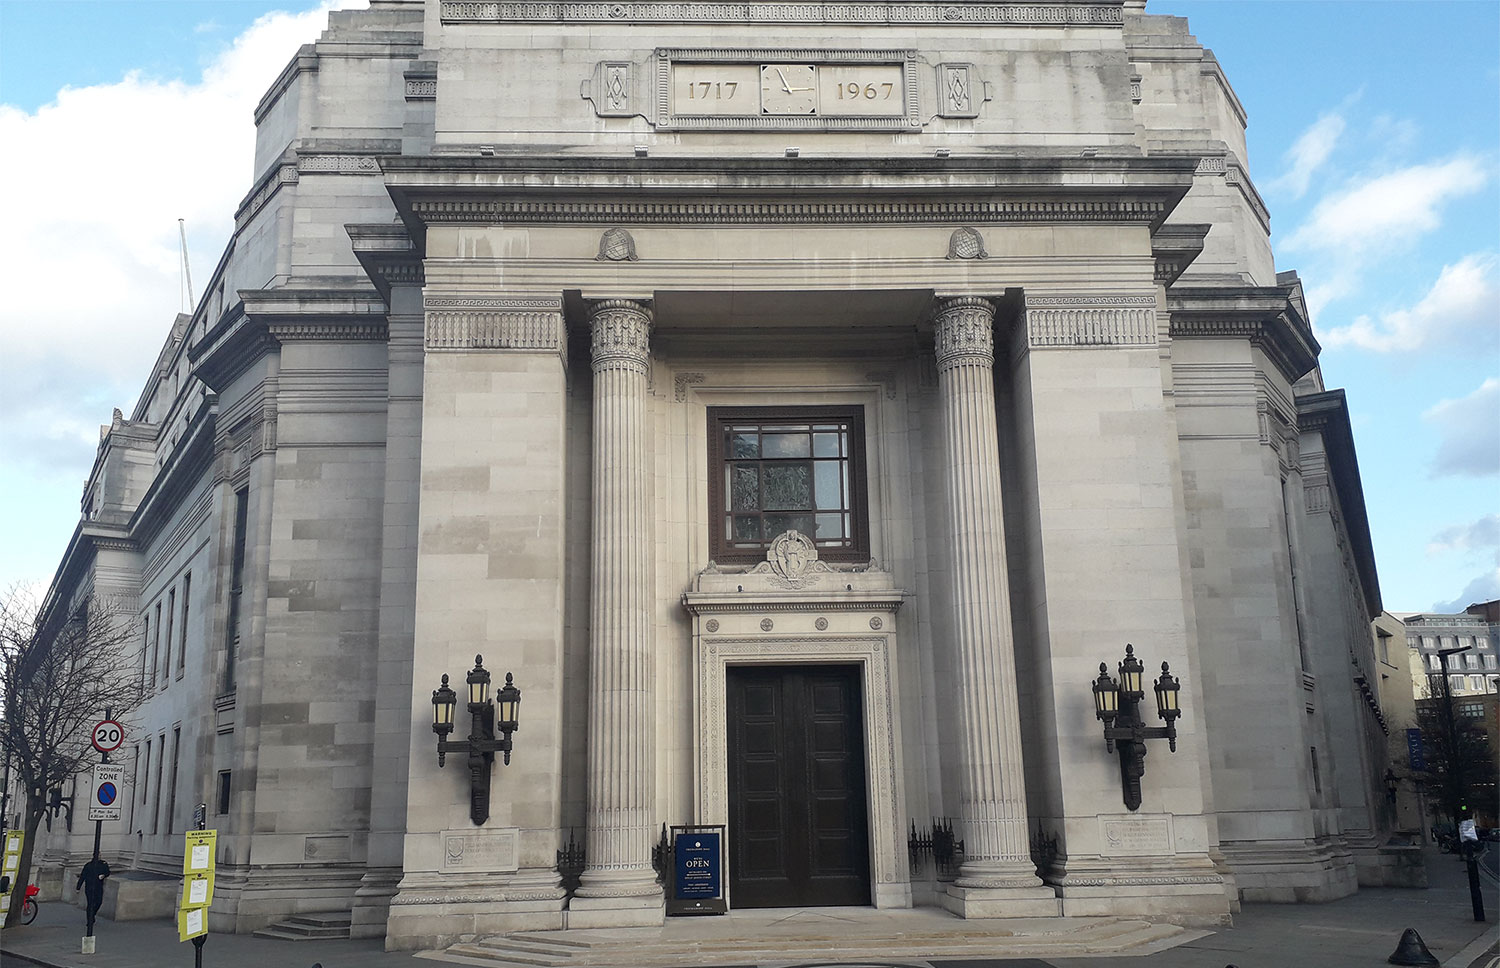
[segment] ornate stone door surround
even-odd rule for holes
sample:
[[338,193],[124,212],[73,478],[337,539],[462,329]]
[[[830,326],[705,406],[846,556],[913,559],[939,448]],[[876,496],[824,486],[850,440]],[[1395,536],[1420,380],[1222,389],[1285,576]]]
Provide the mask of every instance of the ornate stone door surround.
[[846,571],[817,560],[813,550],[810,562],[795,555],[788,574],[786,558],[732,571],[712,564],[697,576],[682,600],[693,621],[695,681],[694,718],[697,738],[695,823],[720,824],[728,823],[728,759],[726,709],[726,669],[731,665],[846,664],[859,665],[863,696],[872,903],[878,908],[912,907],[904,829],[905,812],[898,685],[895,678],[896,616],[905,595],[875,563]]

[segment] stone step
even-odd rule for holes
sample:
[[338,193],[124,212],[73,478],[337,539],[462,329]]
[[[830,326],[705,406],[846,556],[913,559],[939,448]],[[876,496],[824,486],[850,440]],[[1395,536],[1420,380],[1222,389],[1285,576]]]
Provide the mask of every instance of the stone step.
[[1108,954],[1154,950],[1160,943],[1186,933],[1181,927],[1130,919],[1102,918],[1083,923],[1059,924],[1030,923],[1012,930],[994,924],[957,926],[951,931],[919,930],[892,936],[876,936],[866,930],[821,926],[804,936],[662,938],[643,933],[622,939],[621,932],[526,932],[485,938],[429,954],[455,963],[495,966],[609,966],[615,968],[638,965],[704,966],[804,960],[830,961],[887,958],[1018,957]]
[[295,915],[254,932],[252,936],[272,939],[292,941],[338,939],[350,938],[351,914],[339,912],[314,912],[299,915]]

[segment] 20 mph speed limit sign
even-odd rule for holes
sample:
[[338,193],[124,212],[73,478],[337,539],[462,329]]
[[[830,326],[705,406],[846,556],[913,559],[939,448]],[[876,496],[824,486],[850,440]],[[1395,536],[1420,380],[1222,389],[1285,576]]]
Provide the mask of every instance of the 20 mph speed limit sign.
[[95,725],[92,731],[91,741],[93,746],[101,752],[107,753],[118,749],[123,743],[124,733],[121,724],[113,720],[104,720]]

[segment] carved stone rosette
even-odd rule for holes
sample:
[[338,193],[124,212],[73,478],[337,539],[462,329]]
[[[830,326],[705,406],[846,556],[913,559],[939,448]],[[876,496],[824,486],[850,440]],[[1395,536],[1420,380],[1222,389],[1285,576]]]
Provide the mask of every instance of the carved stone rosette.
[[987,370],[993,366],[993,321],[996,307],[988,300],[980,297],[964,296],[943,300],[939,305],[936,317],[935,346],[937,367],[940,373],[965,364],[980,366]]
[[652,525],[648,497],[647,357],[651,315],[645,306],[625,300],[605,300],[592,305],[592,364],[594,373],[592,483],[593,489],[589,688],[587,825],[588,865],[582,876],[577,898],[597,899],[660,896],[650,856],[655,820],[655,720],[651,580]]
[[633,301],[611,299],[598,301],[592,306],[590,315],[592,364],[593,371],[598,374],[617,369],[631,370],[644,377],[648,372],[649,339],[652,322],[651,311],[647,306]]
[[966,851],[957,886],[965,888],[1038,887],[1031,859],[1026,817],[1016,679],[1008,602],[991,332],[995,306],[985,299],[965,296],[941,302],[937,318],[936,349],[947,477],[946,528],[952,591],[955,667],[958,671],[961,775],[960,807]]

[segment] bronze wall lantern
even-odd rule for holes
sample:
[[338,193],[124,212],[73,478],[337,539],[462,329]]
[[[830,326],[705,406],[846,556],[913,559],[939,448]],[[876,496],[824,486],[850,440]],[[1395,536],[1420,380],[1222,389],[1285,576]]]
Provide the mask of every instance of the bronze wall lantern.
[[1092,687],[1097,718],[1103,722],[1107,751],[1118,751],[1124,801],[1130,811],[1137,810],[1141,803],[1141,778],[1144,774],[1145,739],[1166,738],[1173,753],[1176,749],[1175,719],[1181,715],[1180,698],[1180,681],[1169,673],[1167,661],[1161,664],[1162,674],[1153,684],[1158,716],[1168,724],[1164,727],[1147,727],[1142,718],[1139,705],[1144,696],[1144,665],[1135,657],[1132,645],[1127,644],[1124,660],[1118,666],[1119,678],[1118,682],[1108,674],[1106,663],[1100,663],[1100,673]]
[[512,734],[517,731],[521,692],[514,684],[512,675],[507,672],[505,685],[492,703],[490,696],[491,674],[482,666],[482,655],[476,655],[474,668],[466,675],[468,710],[471,715],[471,726],[468,738],[450,741],[445,737],[453,731],[457,694],[449,685],[449,676],[443,673],[440,687],[432,693],[433,713],[432,729],[438,738],[438,764],[443,768],[447,752],[467,753],[471,779],[471,819],[475,825],[483,825],[489,817],[489,792],[494,753],[501,752],[505,765],[510,763],[512,748]]

